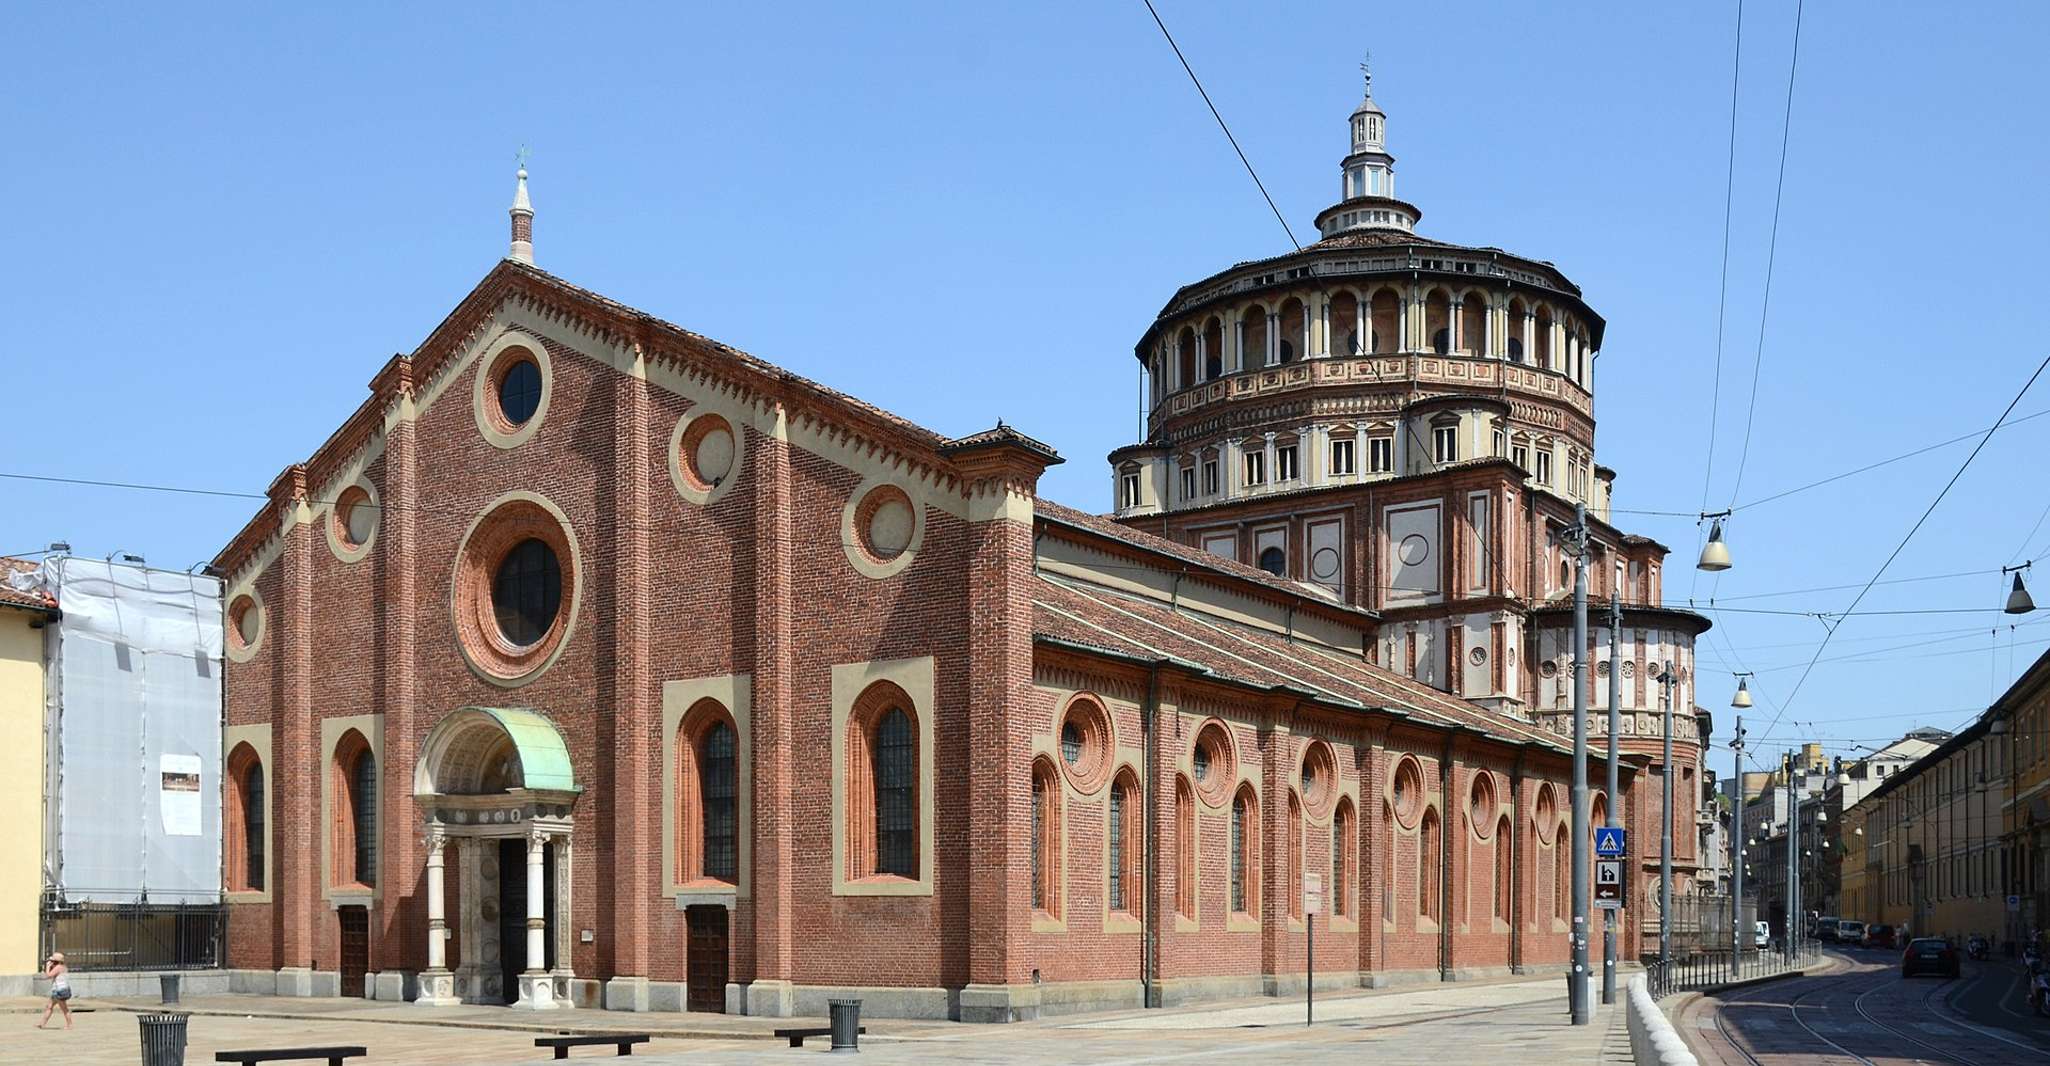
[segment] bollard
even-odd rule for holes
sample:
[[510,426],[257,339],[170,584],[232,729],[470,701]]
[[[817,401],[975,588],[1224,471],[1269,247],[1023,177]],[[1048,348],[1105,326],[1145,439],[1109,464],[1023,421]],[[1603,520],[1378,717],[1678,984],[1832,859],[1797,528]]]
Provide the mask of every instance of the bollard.
[[160,974],[161,1003],[167,1005],[175,1005],[180,1003],[180,975],[174,973]]
[[142,1053],[142,1066],[183,1066],[186,1044],[188,1015],[182,1014],[156,1014],[138,1016]]
[[831,999],[829,1003],[831,1038],[830,1051],[834,1053],[858,1053],[859,1015],[861,999]]

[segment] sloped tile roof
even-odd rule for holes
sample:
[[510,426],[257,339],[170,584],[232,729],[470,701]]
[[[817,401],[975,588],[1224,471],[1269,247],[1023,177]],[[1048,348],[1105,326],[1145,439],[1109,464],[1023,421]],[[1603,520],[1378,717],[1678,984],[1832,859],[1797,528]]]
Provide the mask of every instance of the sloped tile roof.
[[1570,750],[1561,738],[1532,725],[1446,694],[1351,655],[1286,640],[1274,634],[1186,612],[1175,612],[1156,602],[1044,574],[1034,594],[1034,635],[1129,657],[1177,660],[1227,681],[1258,688],[1293,690],[1334,705],[1388,708],[1422,724],[1473,729],[1509,743],[1538,745],[1557,751]]
[[57,607],[56,599],[43,594],[23,591],[15,588],[6,580],[8,573],[26,573],[35,571],[38,567],[37,562],[11,557],[0,557],[0,606],[33,610],[54,611]]

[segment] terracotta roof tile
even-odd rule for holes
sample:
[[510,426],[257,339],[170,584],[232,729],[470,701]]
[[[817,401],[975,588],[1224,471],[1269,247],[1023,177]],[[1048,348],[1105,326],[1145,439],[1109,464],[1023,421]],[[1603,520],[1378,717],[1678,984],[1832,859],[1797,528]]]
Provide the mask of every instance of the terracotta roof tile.
[[44,594],[18,590],[6,580],[9,573],[26,573],[35,571],[40,564],[30,560],[8,557],[0,557],[0,606],[37,610],[56,610],[57,600]]
[[1540,745],[1556,751],[1569,750],[1562,739],[1538,727],[1452,696],[1351,655],[1291,642],[1267,632],[1187,613],[1175,613],[1157,602],[1045,575],[1035,590],[1035,635],[1117,654],[1148,659],[1172,658],[1229,681],[1258,688],[1295,690],[1335,705],[1386,708],[1427,725],[1468,727],[1509,743]]

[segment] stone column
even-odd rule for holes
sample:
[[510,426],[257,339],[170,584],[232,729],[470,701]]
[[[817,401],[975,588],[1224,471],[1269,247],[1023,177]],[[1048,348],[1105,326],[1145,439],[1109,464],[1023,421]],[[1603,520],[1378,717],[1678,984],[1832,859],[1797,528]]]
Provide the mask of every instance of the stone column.
[[1355,334],[1360,352],[1371,353],[1373,349],[1370,327],[1370,315],[1369,298],[1361,296],[1355,292]]
[[[559,1006],[553,995],[553,987],[545,968],[545,932],[546,928],[545,893],[545,858],[547,837],[543,831],[534,828],[528,833],[525,869],[527,908],[525,936],[526,967],[519,977],[519,996],[514,1006],[534,1010],[554,1009]],[[511,871],[501,871],[501,876],[512,876]]]
[[1319,297],[1319,324],[1322,335],[1322,344],[1318,353],[1320,357],[1328,358],[1331,354],[1331,335],[1330,312],[1331,303],[1328,295]]
[[1280,314],[1270,310],[1267,314],[1267,326],[1264,339],[1265,344],[1264,365],[1273,367],[1278,361],[1278,356],[1280,337],[1279,330]]
[[1494,340],[1496,332],[1495,326],[1496,308],[1484,304],[1483,311],[1483,333],[1481,354],[1485,357],[1492,357],[1496,355],[1496,345]]
[[1276,465],[1277,460],[1276,433],[1269,431],[1264,434],[1264,484],[1271,486],[1277,481],[1278,472]]
[[1523,336],[1523,357],[1526,364],[1535,365],[1537,357],[1534,343],[1535,315],[1533,311],[1526,310],[1523,316],[1522,332]]
[[458,1004],[453,976],[446,966],[446,943],[448,932],[445,910],[445,856],[448,839],[442,826],[434,822],[429,828],[426,862],[427,968],[420,976],[416,1004],[423,1006],[446,1006]]
[[1195,367],[1196,377],[1199,382],[1208,380],[1207,367],[1207,346],[1204,332],[1200,331],[1195,334],[1196,351],[1195,356]]
[[1463,308],[1463,300],[1454,299],[1448,305],[1448,354],[1456,354],[1460,351],[1461,331],[1461,319]]

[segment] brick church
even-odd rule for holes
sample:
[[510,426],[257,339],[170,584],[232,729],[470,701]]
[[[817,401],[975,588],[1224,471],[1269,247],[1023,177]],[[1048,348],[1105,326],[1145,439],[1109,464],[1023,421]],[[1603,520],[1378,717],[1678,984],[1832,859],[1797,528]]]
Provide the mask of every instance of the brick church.
[[[1148,438],[1111,455],[1116,512],[1098,517],[1037,495],[1055,450],[1007,425],[952,439],[540,270],[524,169],[515,194],[510,252],[413,351],[379,369],[366,400],[309,459],[284,469],[261,510],[216,559],[227,580],[226,819],[230,955],[237,990],[454,1004],[820,1015],[829,996],[859,995],[870,1014],[1004,1022],[1060,1012],[1564,969],[1569,958],[1571,569],[1557,535],[1586,506],[1592,559],[1591,708],[1623,702],[1622,795],[1603,796],[1602,744],[1590,758],[1596,822],[1614,802],[1639,843],[1658,839],[1661,687],[1676,713],[1676,895],[1689,891],[1705,714],[1694,707],[1692,646],[1707,620],[1658,606],[1663,547],[1606,523],[1613,472],[1593,461],[1592,382],[1604,323],[1551,264],[1417,236],[1418,208],[1395,198],[1383,113],[1368,95],[1352,116],[1341,201],[1317,217],[1322,239],[1294,254],[1242,264],[1178,291],[1136,346],[1148,390]],[[1620,928],[1626,956],[1656,942],[1656,847],[1637,847]],[[1608,602],[1620,602],[1621,668],[1609,671]]]

